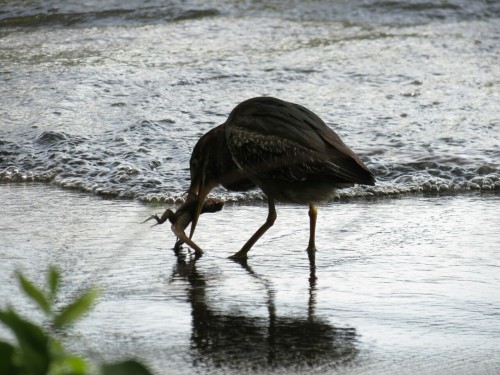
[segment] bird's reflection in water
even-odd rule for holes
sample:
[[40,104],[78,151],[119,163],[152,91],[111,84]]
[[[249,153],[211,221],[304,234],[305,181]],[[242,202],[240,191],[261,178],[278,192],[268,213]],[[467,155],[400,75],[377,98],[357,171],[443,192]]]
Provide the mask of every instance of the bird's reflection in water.
[[216,367],[230,371],[251,371],[282,370],[287,372],[321,368],[325,371],[344,365],[356,357],[358,350],[356,346],[357,336],[354,328],[337,328],[315,316],[316,275],[314,253],[310,253],[310,285],[307,318],[279,316],[275,304],[274,291],[270,282],[256,273],[245,263],[240,263],[247,273],[261,282],[267,296],[268,318],[253,317],[231,312],[223,313],[208,305],[206,296],[207,282],[203,274],[197,270],[195,258],[186,260],[180,256],[174,271],[175,279],[187,280],[190,286],[188,298],[192,308],[192,331],[191,338],[193,361],[194,366],[204,368]]

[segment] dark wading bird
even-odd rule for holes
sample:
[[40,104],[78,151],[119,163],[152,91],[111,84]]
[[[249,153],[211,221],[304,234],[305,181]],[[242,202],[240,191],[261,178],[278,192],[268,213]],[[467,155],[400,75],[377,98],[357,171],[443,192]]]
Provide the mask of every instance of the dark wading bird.
[[192,238],[206,197],[211,190],[219,185],[234,191],[244,191],[258,187],[267,195],[269,212],[266,221],[232,258],[237,259],[245,259],[248,252],[259,238],[274,224],[276,218],[275,201],[305,204],[309,204],[310,230],[308,251],[315,251],[315,231],[317,212],[316,203],[328,201],[334,197],[336,188],[350,187],[356,184],[374,185],[375,181],[373,174],[350,148],[346,146],[337,134],[333,131],[315,114],[303,106],[270,97],[257,97],[242,102],[233,109],[226,122],[214,128],[201,137],[195,146],[190,161],[191,183],[188,192],[187,202],[195,202],[188,245],[193,243]]

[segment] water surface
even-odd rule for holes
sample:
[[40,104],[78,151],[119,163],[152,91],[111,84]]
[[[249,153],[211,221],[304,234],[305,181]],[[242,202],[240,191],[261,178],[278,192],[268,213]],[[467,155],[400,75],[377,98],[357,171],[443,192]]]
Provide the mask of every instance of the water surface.
[[[105,292],[93,311],[67,335],[66,342],[76,351],[98,361],[133,355],[145,360],[158,374],[333,373],[349,374],[376,373],[492,374],[500,372],[499,343],[499,235],[500,89],[500,3],[495,1],[254,1],[100,1],[25,1],[3,1],[0,6],[0,272],[0,305],[15,303],[28,317],[39,318],[18,292],[13,271],[19,267],[38,282],[50,262],[61,266],[66,282],[63,300],[90,285],[99,284]],[[278,205],[278,221],[252,250],[246,267],[227,260],[265,219],[267,206],[261,192],[229,193],[221,189],[213,192],[227,202],[222,212],[202,216],[195,238],[207,253],[196,262],[186,249],[179,259],[170,251],[175,239],[166,225],[152,228],[141,221],[181,200],[189,182],[188,160],[193,146],[203,133],[224,121],[232,108],[247,98],[265,95],[300,103],[320,115],[365,162],[377,177],[377,186],[342,190],[339,201],[320,206],[317,236],[318,252],[313,263],[306,254],[308,212],[302,206]]]
[[[427,191],[499,190],[499,95],[500,69],[498,43],[500,35],[498,2],[379,2],[314,2],[275,2],[268,6],[248,2],[142,4],[131,2],[96,2],[34,5],[30,2],[7,2],[4,13],[0,14],[2,105],[0,143],[0,182],[39,181],[108,196],[174,202],[186,190],[188,175],[187,162],[193,146],[201,134],[224,121],[235,104],[254,96],[268,95],[303,104],[321,116],[356,151],[377,176],[379,183],[373,190],[357,189],[343,193],[348,196],[385,195]],[[254,201],[256,194],[230,195],[220,192],[227,200]]]
[[278,205],[278,221],[252,250],[247,265],[242,265],[227,259],[266,217],[265,206],[227,205],[221,213],[203,215],[196,238],[207,253],[197,260],[185,249],[178,259],[170,248],[175,239],[167,227],[139,225],[152,209],[137,202],[106,200],[43,186],[1,185],[0,196],[9,215],[0,217],[2,265],[0,299],[16,304],[24,313],[33,315],[33,306],[19,295],[13,271],[19,267],[38,282],[43,282],[43,271],[49,262],[61,267],[66,282],[61,303],[86,287],[97,284],[103,288],[103,294],[93,311],[64,337],[72,349],[96,360],[110,360],[132,355],[140,358],[159,374],[215,374],[280,373],[357,374],[364,373],[491,374],[500,371],[498,352],[500,302],[498,249],[500,245],[497,196],[473,194],[461,197],[384,199],[375,202],[337,203],[320,207],[316,260],[311,263],[305,250],[308,236],[307,209]]

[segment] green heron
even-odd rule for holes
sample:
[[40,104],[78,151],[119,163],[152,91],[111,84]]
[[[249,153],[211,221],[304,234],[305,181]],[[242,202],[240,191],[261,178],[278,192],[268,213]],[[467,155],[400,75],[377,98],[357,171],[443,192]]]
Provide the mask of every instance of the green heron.
[[202,136],[195,145],[190,161],[191,184],[188,193],[188,198],[196,201],[197,208],[192,221],[189,239],[193,236],[204,201],[208,193],[219,184],[231,191],[244,191],[257,187],[267,196],[268,206],[268,215],[265,222],[232,258],[237,259],[245,259],[248,252],[260,237],[274,224],[276,217],[275,201],[304,204],[309,204],[310,230],[308,251],[315,251],[315,232],[317,213],[316,204],[330,200],[335,196],[335,189],[349,187],[355,184],[374,185],[375,181],[373,174],[352,150],[315,114],[303,106],[270,97],[257,97],[242,102],[232,110],[226,122],[214,128]]

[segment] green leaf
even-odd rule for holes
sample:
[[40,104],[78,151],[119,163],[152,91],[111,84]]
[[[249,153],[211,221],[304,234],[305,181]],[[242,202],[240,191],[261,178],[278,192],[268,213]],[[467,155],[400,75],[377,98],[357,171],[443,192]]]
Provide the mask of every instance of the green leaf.
[[76,356],[67,355],[52,362],[49,373],[53,375],[85,375],[87,372],[87,364],[84,359]]
[[153,375],[145,366],[134,360],[128,360],[123,362],[111,364],[106,364],[102,366],[101,371],[102,375]]
[[84,359],[80,357],[67,353],[67,352],[61,342],[56,340],[52,339],[50,343],[51,353],[52,357],[52,361],[50,369],[49,374],[56,375],[85,375],[87,370],[87,364]]
[[44,312],[49,313],[50,311],[50,306],[43,292],[37,287],[20,272],[18,272],[18,276],[21,286],[24,291]]
[[19,372],[16,368],[17,367],[14,359],[16,348],[10,344],[2,341],[0,341],[0,374],[15,374]]
[[60,278],[60,273],[58,269],[54,266],[49,267],[48,276],[48,282],[50,290],[50,301],[52,302],[54,299],[58,289]]
[[87,364],[84,359],[81,358],[76,356],[69,356],[66,361],[68,366],[71,370],[73,374],[78,375],[84,375],[86,372],[87,368]]
[[11,308],[7,310],[0,310],[0,321],[13,331],[19,344],[20,352],[20,361],[27,373],[35,375],[46,375],[50,362],[50,354],[48,344],[49,340],[40,327],[18,316]]
[[97,297],[99,293],[97,289],[90,289],[82,295],[76,300],[63,309],[54,319],[54,325],[59,328],[65,326],[69,325],[79,318],[88,311]]

